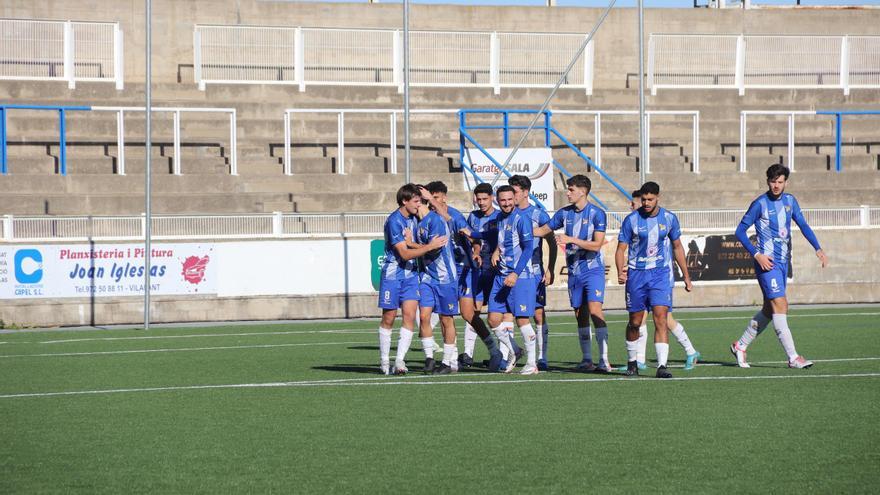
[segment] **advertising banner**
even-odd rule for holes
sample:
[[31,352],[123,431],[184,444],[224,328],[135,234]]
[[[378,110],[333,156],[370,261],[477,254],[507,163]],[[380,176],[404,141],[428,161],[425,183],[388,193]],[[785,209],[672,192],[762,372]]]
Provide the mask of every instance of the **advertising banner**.
[[[692,281],[729,281],[746,280],[751,281],[755,279],[754,260],[733,233],[725,235],[681,235],[681,241],[685,251],[686,263]],[[684,280],[676,265],[675,280],[679,281]],[[787,277],[793,279],[792,264],[789,262]],[[752,235],[750,239],[754,242],[756,237]]]
[[[555,210],[554,199],[554,189],[552,159],[552,152],[550,148],[520,148],[511,160],[508,169],[511,175],[525,175],[531,180],[532,184],[531,192],[543,205],[549,211]],[[472,149],[469,153],[472,168],[482,181],[491,183],[499,172],[498,167],[485,155],[480,150]],[[503,164],[513,148],[488,148],[486,150],[498,164]],[[463,171],[465,186],[468,190],[472,190],[479,182],[467,171]],[[495,185],[507,184],[507,176],[502,173]]]
[[[144,291],[145,252],[142,245],[130,244],[60,244],[31,246],[0,246],[0,299],[78,297],[109,297],[143,295]],[[153,244],[151,258],[151,292],[158,295],[199,294],[216,294],[217,269],[213,244]]]

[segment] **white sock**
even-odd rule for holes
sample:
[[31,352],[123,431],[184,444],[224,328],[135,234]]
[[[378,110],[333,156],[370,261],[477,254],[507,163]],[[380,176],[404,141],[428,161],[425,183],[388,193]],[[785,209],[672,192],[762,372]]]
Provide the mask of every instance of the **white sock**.
[[517,343],[515,339],[515,335],[513,329],[513,323],[510,323],[510,326],[506,330],[508,334],[511,348],[515,354],[520,354],[521,350]]
[[693,346],[688,336],[683,327],[680,323],[677,323],[676,327],[671,330],[672,333],[684,349],[687,355],[691,355],[696,353],[696,350]]
[[457,346],[453,344],[444,344],[443,349],[443,360],[442,362],[448,366],[451,366],[453,360],[457,360]]
[[790,361],[794,360],[798,356],[793,339],[792,335],[787,323],[787,314],[773,314],[772,318],[774,327],[780,342],[782,345]]
[[478,336],[476,332],[470,324],[466,323],[465,327],[464,336],[464,353],[472,358],[474,354],[474,350],[476,341]]
[[413,331],[405,328],[401,327],[399,334],[399,338],[397,346],[396,362],[405,362],[405,357],[410,347],[413,335]]
[[436,312],[432,312],[430,318],[430,325],[432,330],[436,328],[439,322],[440,318],[439,316]]
[[740,349],[745,350],[755,339],[766,328],[770,321],[763,312],[759,310],[753,317],[740,339],[738,340],[737,344]]
[[643,325],[639,327],[639,336],[637,341],[638,345],[637,350],[638,350],[636,360],[641,363],[646,363],[647,334],[647,325]]
[[600,356],[600,363],[604,364],[607,367],[611,365],[608,359],[608,331],[607,327],[597,327],[596,332],[597,350]]
[[504,357],[507,358],[509,354],[514,353],[510,344],[510,339],[506,329],[503,325],[492,329],[498,340],[500,349]]
[[542,360],[545,362],[547,361],[547,354],[549,334],[549,327],[547,323],[543,323],[541,327],[542,343],[543,344],[541,349],[540,358]]
[[523,337],[523,338],[527,356],[527,365],[536,366],[536,344],[537,336],[531,324],[527,324],[519,328]]
[[632,341],[626,340],[626,346],[628,358],[628,362],[637,361],[637,358],[639,346],[638,340]]
[[379,328],[379,338],[380,360],[383,363],[389,362],[390,349],[391,345],[391,336],[392,330],[380,327]]
[[657,357],[657,361],[658,367],[667,365],[669,347],[669,343],[655,343],[655,349]]
[[538,356],[542,356],[544,352],[543,353],[544,343],[544,336],[542,332],[537,330],[536,335],[536,342],[537,354]]
[[434,345],[433,337],[422,337],[421,340],[424,353],[426,358],[433,358],[434,352]]
[[578,327],[578,333],[579,341],[582,352],[582,360],[592,362],[592,357],[590,327],[588,326],[586,327]]

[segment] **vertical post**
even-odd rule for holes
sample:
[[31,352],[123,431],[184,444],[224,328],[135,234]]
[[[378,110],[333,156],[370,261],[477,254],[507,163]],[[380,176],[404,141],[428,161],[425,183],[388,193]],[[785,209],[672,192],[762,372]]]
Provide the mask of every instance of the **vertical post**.
[[181,175],[182,172],[180,150],[180,110],[178,109],[173,111],[173,140],[174,158],[173,165],[174,175]]
[[794,164],[794,113],[790,113],[788,117],[788,140],[787,144],[788,158],[788,167],[792,173],[795,169]]
[[144,331],[149,330],[150,324],[151,284],[151,227],[152,211],[151,196],[152,192],[151,173],[151,145],[152,99],[151,85],[152,79],[152,67],[151,63],[152,49],[152,38],[151,34],[152,26],[151,12],[152,8],[152,0],[145,0],[145,20],[146,24],[145,39],[145,170],[145,209],[143,231],[145,251],[144,260]]
[[746,124],[747,115],[745,112],[741,112],[740,121],[740,143],[739,170],[742,174],[747,172],[746,143],[746,138],[747,140],[746,131]]
[[60,173],[63,177],[67,175],[66,158],[66,124],[65,111],[62,107],[59,111],[59,151]]
[[340,111],[338,115],[337,142],[337,173],[341,175],[345,175],[344,137],[344,112]]
[[230,114],[230,171],[231,175],[236,176],[238,175],[237,168],[237,110],[234,108]]
[[390,114],[390,174],[397,174],[397,147],[396,116],[396,112],[392,111]]
[[646,182],[646,174],[649,173],[648,143],[647,116],[645,106],[644,81],[644,0],[638,0],[638,77],[639,113],[639,136],[640,168],[639,172],[640,178],[640,185]]
[[409,0],[403,0],[403,83],[404,91],[403,95],[404,117],[404,153],[405,175],[405,183],[410,183],[411,171],[410,142],[410,67],[409,32]]
[[306,87],[305,83],[304,50],[304,37],[301,27],[296,27],[294,35],[294,61],[295,81],[298,83],[300,92],[304,92]]
[[550,130],[551,126],[551,118],[552,114],[550,110],[545,110],[544,114],[545,120],[544,130],[545,138],[545,146],[549,148],[551,140],[551,134]]
[[494,95],[500,94],[500,44],[497,32],[492,32],[490,35],[490,84],[493,88]]
[[7,148],[7,143],[6,108],[1,106],[0,106],[0,174],[5,175],[8,173]]
[[124,130],[124,112],[122,108],[117,111],[117,151],[118,167],[117,171],[118,175],[125,175],[125,153]]
[[737,39],[735,61],[735,85],[738,89],[740,96],[744,95],[745,89],[744,77],[745,55],[745,41],[743,35],[739,35]]
[[198,85],[198,89],[202,91],[206,89],[205,83],[202,78],[202,67],[201,44],[201,33],[199,30],[199,26],[195,26],[193,36],[194,64],[194,82]]
[[647,85],[651,92],[651,96],[655,96],[657,93],[657,89],[654,85],[655,59],[655,41],[652,33],[649,37],[648,46],[648,58],[647,81]]
[[594,66],[595,58],[594,42],[591,40],[587,46],[584,61],[584,78],[585,92],[587,96],[591,96],[593,92]]
[[841,45],[840,75],[839,79],[845,95],[850,95],[849,78],[849,50],[848,35],[842,36]]
[[842,133],[842,114],[839,112],[835,114],[835,169],[837,173],[841,172],[842,168],[842,157],[841,153]]
[[594,141],[595,152],[594,155],[595,161],[594,163],[600,167],[602,162],[601,153],[601,113],[597,112],[594,117],[594,134],[595,132]]
[[[650,114],[646,113],[644,116],[644,151],[642,155],[644,159],[644,164],[643,171],[645,175],[650,173]],[[644,183],[644,180],[641,182]]]
[[283,218],[282,213],[278,211],[274,211],[272,214],[272,233],[273,237],[282,237],[283,231]]
[[393,84],[397,86],[399,94],[403,92],[402,67],[402,58],[401,35],[400,30],[395,30],[393,33],[392,65],[393,75]]
[[290,112],[285,110],[284,117],[284,174],[288,176],[292,175],[291,162],[291,153],[290,149],[291,145],[290,128]]
[[503,127],[503,144],[504,148],[509,147],[509,111],[502,111]]
[[[460,162],[462,164],[464,163],[465,153],[465,141],[464,134],[466,122],[465,112],[460,109],[458,113],[459,119],[459,140]],[[471,166],[470,162],[467,166]]]
[[66,21],[63,30],[63,46],[64,56],[63,60],[64,70],[64,77],[68,82],[68,89],[75,89],[74,45],[75,41],[71,21]]
[[700,123],[699,116],[699,110],[694,114],[693,121],[693,172],[699,175],[700,171],[700,140],[699,127]]
[[120,28],[119,23],[114,23],[114,66],[115,86],[117,90],[122,90],[124,87],[124,55],[123,32]]
[[[860,227],[865,228],[870,227],[870,206],[866,205],[860,205],[859,209],[860,209],[859,213],[860,221]],[[7,215],[10,219],[10,232],[11,230],[11,215]],[[5,227],[3,231],[6,231]]]

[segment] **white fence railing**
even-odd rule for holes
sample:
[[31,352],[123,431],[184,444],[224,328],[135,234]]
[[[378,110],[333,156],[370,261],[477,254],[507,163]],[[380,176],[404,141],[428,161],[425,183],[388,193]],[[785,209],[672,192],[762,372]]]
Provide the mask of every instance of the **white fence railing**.
[[[391,150],[398,150],[398,118],[403,112],[399,109],[329,109],[325,108],[303,109],[288,108],[284,112],[284,175],[293,175],[294,169],[291,154],[292,139],[291,132],[291,120],[293,115],[301,114],[335,114],[337,118],[336,144],[337,148],[337,174],[345,174],[345,114],[387,114],[389,118],[389,146]],[[592,117],[594,129],[594,162],[602,166],[602,116],[635,116],[638,121],[638,110],[552,110],[553,115],[580,115]],[[693,173],[699,173],[699,141],[700,113],[695,110],[648,110],[645,116],[646,139],[650,143],[650,128],[652,116],[682,116],[691,118],[692,126],[692,145]],[[455,115],[460,111],[453,109],[414,109],[409,112],[416,115]],[[391,152],[389,158],[389,173],[398,174],[398,158],[396,152]],[[650,173],[650,146],[646,157],[645,170]],[[458,129],[458,121],[450,122],[451,129]],[[634,136],[635,142],[639,139]]]
[[880,88],[880,36],[806,36],[757,35],[666,34],[650,34],[648,51],[648,84],[654,95],[658,89],[673,88],[736,88],[742,96],[747,89],[792,88],[840,88],[848,95],[851,88]]
[[[194,25],[194,78],[200,89],[211,83],[282,84],[297,85],[302,92],[309,85],[356,85],[402,87],[403,46],[401,30]],[[449,87],[486,87],[498,94],[502,88],[523,87],[553,87],[585,38],[583,34],[410,31],[410,82],[412,86]],[[574,67],[562,88],[583,88],[588,95],[592,94],[594,49],[592,41]]]
[[123,89],[123,34],[118,23],[94,22],[0,19],[0,79],[19,80],[50,80],[67,81],[69,88],[74,88],[77,81],[115,82],[116,89]]
[[[177,239],[184,240],[215,239],[296,238],[354,236],[381,236],[388,213],[299,214],[275,212],[263,214],[203,215],[153,215],[152,220],[152,239],[159,240]],[[9,243],[102,240],[143,240],[146,223],[144,215],[101,217],[37,216],[4,215],[0,224],[0,241]],[[872,206],[842,208],[804,209],[805,216],[813,229],[880,228],[880,207]],[[693,232],[733,232],[745,210],[675,210],[684,231]],[[619,223],[629,212],[608,212],[609,231],[619,230]]]

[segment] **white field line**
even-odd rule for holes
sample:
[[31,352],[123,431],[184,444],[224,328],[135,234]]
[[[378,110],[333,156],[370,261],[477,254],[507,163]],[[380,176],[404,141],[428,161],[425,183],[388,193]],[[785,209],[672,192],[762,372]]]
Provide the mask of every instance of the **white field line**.
[[150,353],[181,352],[250,349],[276,348],[287,347],[314,346],[349,345],[365,345],[374,344],[377,342],[372,341],[370,342],[329,342],[307,343],[269,344],[250,345],[179,348],[144,349],[132,350],[107,351],[89,352],[48,353],[36,354],[0,355],[0,359],[13,358],[42,357],[56,357],[89,356],[129,354]]
[[[328,329],[326,330],[303,330],[263,332],[218,333],[202,334],[137,336],[127,337],[103,337],[72,339],[65,339],[41,341],[40,344],[70,343],[79,342],[140,340],[163,339],[202,338],[246,336],[286,335],[305,334],[376,334],[375,330],[349,329]],[[852,312],[849,313],[788,314],[788,318],[830,317],[849,316],[879,316],[880,312]],[[722,317],[704,317],[682,318],[677,320],[682,322],[701,321],[747,320],[748,316],[726,316]],[[553,323],[552,327],[576,325],[576,322],[560,322]],[[608,320],[605,322],[624,324],[629,320]]]
[[0,399],[48,397],[153,392],[183,391],[221,389],[320,387],[347,386],[351,387],[372,386],[415,385],[515,385],[541,383],[579,383],[602,382],[651,383],[665,383],[687,381],[733,381],[781,379],[786,380],[809,379],[870,378],[880,377],[880,372],[874,373],[806,375],[729,376],[725,377],[694,377],[674,378],[670,380],[650,380],[624,377],[584,378],[526,378],[507,380],[444,380],[427,378],[420,381],[412,381],[399,378],[378,379],[323,380],[305,381],[207,385],[176,386],[162,387],[89,390],[58,392],[28,393],[0,395]]

